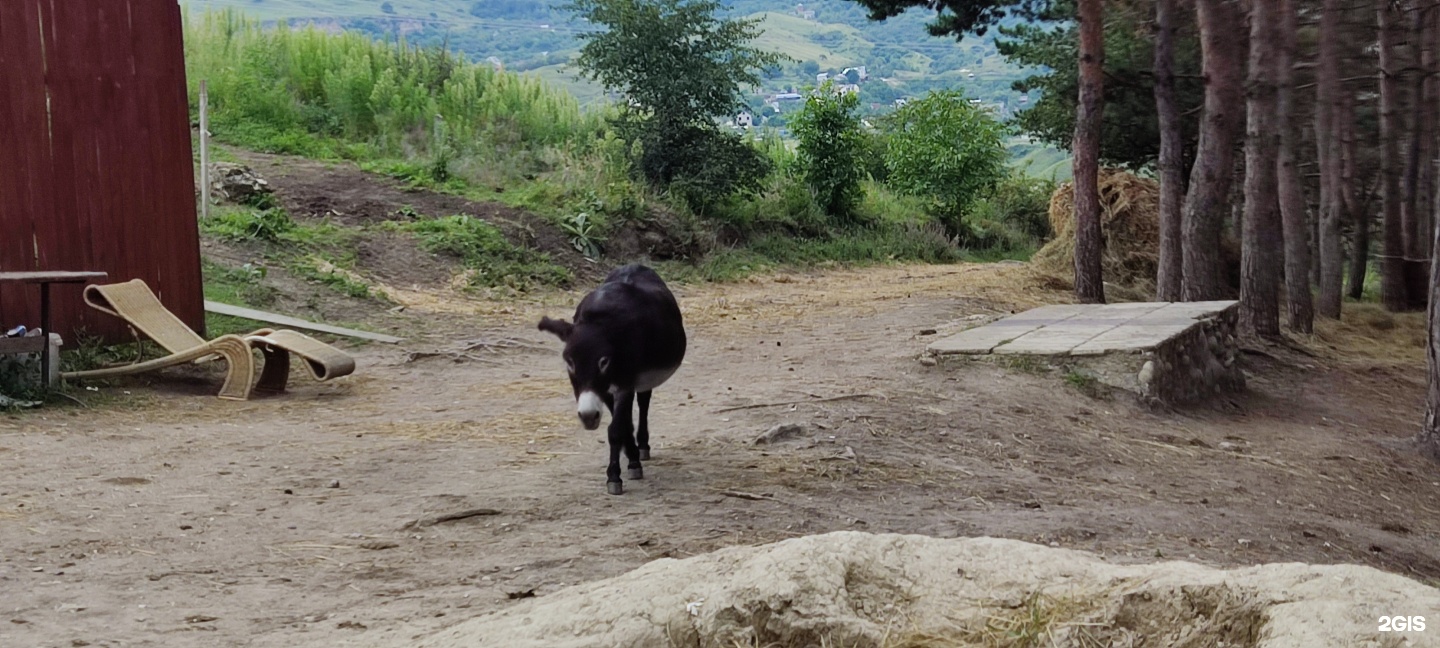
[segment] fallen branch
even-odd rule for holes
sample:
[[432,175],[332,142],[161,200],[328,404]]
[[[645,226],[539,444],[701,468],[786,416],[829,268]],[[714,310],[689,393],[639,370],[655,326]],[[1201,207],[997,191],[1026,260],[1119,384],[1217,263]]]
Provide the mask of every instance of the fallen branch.
[[483,508],[477,508],[458,512],[414,520],[401,527],[402,530],[437,525],[443,523],[467,519],[473,517],[498,515],[503,513],[497,509]]
[[775,501],[775,497],[768,495],[764,495],[732,490],[726,490],[721,492],[722,496],[754,501]]
[[861,394],[853,394],[817,399],[755,404],[723,408],[712,412],[718,414],[733,411],[793,405],[799,404],[829,402],[854,399],[867,398],[885,398],[878,394],[863,393]]

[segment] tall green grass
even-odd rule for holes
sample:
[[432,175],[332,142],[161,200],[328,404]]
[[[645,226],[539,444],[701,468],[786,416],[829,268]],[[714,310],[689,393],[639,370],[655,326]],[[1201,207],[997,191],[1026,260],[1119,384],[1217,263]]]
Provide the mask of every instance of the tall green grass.
[[218,138],[261,149],[319,157],[409,157],[483,153],[518,148],[556,145],[599,130],[600,116],[585,114],[573,96],[553,90],[537,79],[499,71],[437,48],[423,49],[403,42],[381,42],[353,32],[334,35],[309,27],[295,30],[282,23],[270,30],[232,8],[185,16],[186,65],[192,106],[198,106],[199,82],[208,82],[212,129]]

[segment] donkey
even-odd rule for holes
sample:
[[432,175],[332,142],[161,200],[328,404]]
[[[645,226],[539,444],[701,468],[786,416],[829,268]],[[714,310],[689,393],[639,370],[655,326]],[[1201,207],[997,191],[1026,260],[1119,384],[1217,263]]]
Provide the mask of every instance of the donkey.
[[[565,345],[562,353],[576,399],[578,419],[586,430],[598,429],[602,403],[612,414],[608,429],[609,459],[607,470],[607,493],[614,495],[624,494],[618,459],[623,448],[628,460],[628,479],[643,480],[642,460],[650,460],[648,412],[653,390],[667,381],[679,368],[686,352],[686,335],[678,303],[657,272],[643,265],[632,264],[615,269],[598,287],[583,298],[576,309],[573,323],[542,316],[537,329],[555,334]],[[631,417],[634,401],[639,400],[638,434]]]

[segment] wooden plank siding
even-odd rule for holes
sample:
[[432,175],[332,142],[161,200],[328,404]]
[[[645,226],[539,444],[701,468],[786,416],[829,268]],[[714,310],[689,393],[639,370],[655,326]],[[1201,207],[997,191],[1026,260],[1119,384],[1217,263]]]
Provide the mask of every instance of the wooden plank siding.
[[[204,335],[204,310],[181,14],[177,0],[4,0],[0,2],[0,271],[61,270],[102,270],[113,283],[140,277],[153,288],[165,305],[189,325]],[[126,326],[83,305],[80,286],[53,286],[54,327],[72,346],[79,330],[117,342],[131,339]],[[0,286],[0,327],[39,325],[39,298],[34,287]]]

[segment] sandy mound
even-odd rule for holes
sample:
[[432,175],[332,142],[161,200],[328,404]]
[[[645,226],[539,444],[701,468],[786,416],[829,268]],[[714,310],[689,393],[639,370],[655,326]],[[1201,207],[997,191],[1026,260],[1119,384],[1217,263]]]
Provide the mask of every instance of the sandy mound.
[[[1102,272],[1105,281],[1127,286],[1142,288],[1153,286],[1158,261],[1159,239],[1159,183],[1118,169],[1102,169],[1099,178],[1103,241]],[[1033,256],[1033,265],[1040,271],[1068,281],[1073,279],[1075,234],[1073,224],[1074,186],[1072,181],[1059,186],[1052,196],[1049,209],[1049,218],[1055,237]]]
[[754,547],[735,547],[684,560],[660,559],[619,577],[578,586],[465,622],[427,638],[374,638],[360,645],[414,648],[562,648],[632,646],[726,648],[761,646],[780,648],[822,646],[913,648],[944,646],[1127,646],[1300,648],[1440,645],[1440,626],[1426,632],[1378,633],[1378,616],[1423,615],[1440,607],[1440,590],[1360,565],[1314,566],[1294,563],[1225,570],[1180,562],[1127,566],[1110,565],[1090,554],[992,538],[947,540],[921,536],[837,532]]

